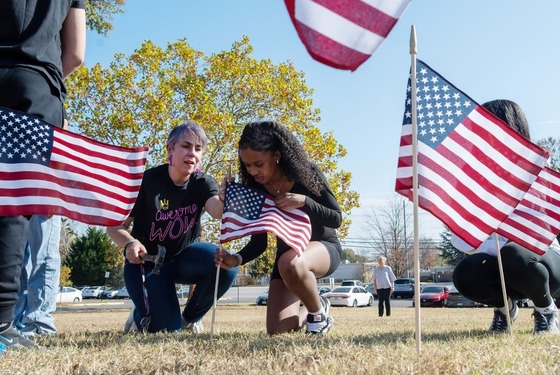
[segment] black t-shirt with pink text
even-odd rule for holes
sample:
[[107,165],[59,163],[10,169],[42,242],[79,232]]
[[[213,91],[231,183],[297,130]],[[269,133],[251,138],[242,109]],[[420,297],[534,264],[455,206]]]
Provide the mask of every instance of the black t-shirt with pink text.
[[165,262],[171,259],[190,244],[196,241],[200,233],[200,219],[206,201],[211,197],[219,194],[219,188],[213,177],[201,172],[193,173],[184,185],[180,186],[175,185],[168,174],[168,163],[145,171],[139,193],[135,204],[129,216],[134,217],[132,232],[132,236],[143,243],[149,254],[157,254],[157,245],[163,245],[166,249]]

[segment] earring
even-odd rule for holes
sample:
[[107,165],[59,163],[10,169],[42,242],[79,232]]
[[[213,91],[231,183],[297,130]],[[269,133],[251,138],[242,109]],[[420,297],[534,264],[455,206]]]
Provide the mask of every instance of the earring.
[[169,158],[169,165],[172,166],[172,155],[170,155]]

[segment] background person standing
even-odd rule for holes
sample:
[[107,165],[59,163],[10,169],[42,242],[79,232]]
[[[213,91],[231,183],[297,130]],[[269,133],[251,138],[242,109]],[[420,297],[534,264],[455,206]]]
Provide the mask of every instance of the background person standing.
[[373,282],[374,290],[378,297],[378,311],[379,317],[382,317],[384,312],[384,306],[386,311],[386,316],[390,316],[391,312],[390,299],[394,289],[394,282],[396,278],[390,266],[386,265],[386,257],[380,256],[378,259],[378,266],[374,270]]

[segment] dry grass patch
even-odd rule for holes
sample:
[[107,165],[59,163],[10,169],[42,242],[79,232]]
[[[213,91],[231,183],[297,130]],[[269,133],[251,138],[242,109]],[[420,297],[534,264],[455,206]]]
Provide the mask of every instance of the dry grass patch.
[[[127,310],[69,313],[56,313],[56,320],[60,335],[40,340],[41,349],[8,352],[0,358],[0,373],[7,374],[267,374],[554,374],[560,373],[560,336],[535,337],[532,333],[531,309],[522,309],[515,327],[513,339],[506,335],[493,336],[485,333],[492,316],[491,309],[422,309],[422,347],[418,358],[414,339],[415,313],[413,308],[394,308],[391,318],[378,318],[376,308],[331,308],[335,323],[333,330],[325,337],[309,336],[301,332],[271,337],[265,334],[265,308],[245,305],[218,306],[213,339],[207,334],[196,336],[184,333],[141,335],[125,335],[120,331],[128,314]],[[211,313],[203,322],[209,333]]]

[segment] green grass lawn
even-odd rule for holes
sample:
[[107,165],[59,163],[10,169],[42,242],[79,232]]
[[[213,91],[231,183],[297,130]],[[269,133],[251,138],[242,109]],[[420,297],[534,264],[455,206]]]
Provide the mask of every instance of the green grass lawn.
[[560,335],[536,336],[532,334],[532,309],[524,308],[514,325],[513,335],[491,335],[485,332],[493,316],[490,308],[468,309],[456,309],[438,308],[421,310],[421,344],[418,350],[414,335],[415,325],[415,310],[411,308],[394,308],[391,317],[377,318],[377,308],[331,308],[336,323],[327,336],[310,336],[300,332],[270,337],[265,332],[265,307],[250,305],[219,305],[216,314],[213,339],[209,336],[211,313],[203,320],[208,333],[199,336],[183,333],[125,335],[120,331],[128,314],[128,310],[93,311],[56,313],[56,323],[59,329],[59,335],[38,340],[41,348],[8,352],[0,357],[0,374],[276,374],[560,374]]

